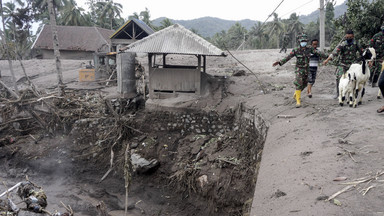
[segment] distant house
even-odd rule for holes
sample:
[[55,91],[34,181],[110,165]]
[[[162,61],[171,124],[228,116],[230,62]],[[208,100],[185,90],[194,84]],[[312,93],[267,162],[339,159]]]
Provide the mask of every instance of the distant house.
[[[178,24],[174,25],[159,31],[141,40],[131,44],[121,49],[121,51],[125,52],[148,53],[149,83],[149,97],[152,99],[158,99],[174,97],[180,94],[201,95],[203,76],[201,75],[206,73],[206,56],[227,56],[224,52],[204,39],[189,30]],[[192,65],[186,65],[182,63],[174,61],[174,56],[181,56],[189,56],[195,63]]]
[[147,24],[140,20],[136,19],[133,19],[129,20],[114,33],[110,37],[112,43],[112,47],[111,51],[117,51],[117,46],[123,47],[137,41],[142,39],[154,33],[154,30],[147,25]]
[[[62,59],[93,59],[93,53],[98,52],[109,52],[111,48],[111,41],[109,37],[114,33],[114,30],[110,30],[96,27],[78,26],[57,26],[58,35],[59,43],[60,55]],[[50,59],[54,58],[53,49],[53,45],[51,27],[50,25],[45,25],[42,30],[39,34],[32,47],[35,51],[37,53],[36,57],[46,59]]]

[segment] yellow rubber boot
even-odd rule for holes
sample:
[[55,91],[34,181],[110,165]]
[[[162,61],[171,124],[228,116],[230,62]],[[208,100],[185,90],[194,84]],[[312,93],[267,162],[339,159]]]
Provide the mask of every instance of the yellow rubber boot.
[[297,101],[296,105],[296,109],[297,108],[301,107],[301,90],[296,90],[295,92],[296,98],[296,103]]

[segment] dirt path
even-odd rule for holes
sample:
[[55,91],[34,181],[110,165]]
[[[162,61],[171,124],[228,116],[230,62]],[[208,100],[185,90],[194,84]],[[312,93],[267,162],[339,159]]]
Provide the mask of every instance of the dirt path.
[[[382,154],[384,150],[383,144],[384,116],[377,114],[376,110],[384,102],[376,99],[377,88],[368,87],[366,96],[362,105],[355,109],[347,107],[339,107],[336,100],[332,99],[334,92],[332,71],[335,71],[333,66],[324,67],[320,69],[318,78],[313,91],[314,96],[311,100],[303,94],[303,108],[296,109],[292,97],[294,91],[292,82],[293,78],[293,66],[288,64],[276,69],[270,66],[274,60],[282,57],[276,51],[259,57],[264,61],[261,71],[254,67],[254,71],[259,71],[264,80],[270,80],[275,86],[287,86],[281,91],[275,91],[267,95],[251,96],[247,97],[247,105],[258,109],[270,123],[270,128],[263,152],[261,166],[259,173],[251,212],[251,216],[260,215],[382,215],[384,210],[380,202],[384,196],[383,183],[377,183],[362,184],[348,192],[344,193],[336,198],[341,203],[341,207],[321,200],[325,196],[330,196],[346,186],[332,180],[338,177],[348,177],[347,182],[381,171],[383,167]],[[375,186],[364,196],[359,191],[372,185]],[[296,118],[277,118],[277,115],[292,115]],[[242,58],[246,62],[250,58]],[[347,152],[352,152],[351,157]]]

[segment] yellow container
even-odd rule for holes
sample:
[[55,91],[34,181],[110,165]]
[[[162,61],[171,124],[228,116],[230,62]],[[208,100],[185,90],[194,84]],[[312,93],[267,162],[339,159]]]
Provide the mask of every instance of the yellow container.
[[95,69],[80,69],[79,72],[79,81],[82,82],[86,82],[95,81]]

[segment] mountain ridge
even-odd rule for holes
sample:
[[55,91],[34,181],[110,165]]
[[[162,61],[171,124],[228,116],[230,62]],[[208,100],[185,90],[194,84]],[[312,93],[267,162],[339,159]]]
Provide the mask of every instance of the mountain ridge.
[[[237,21],[233,20],[229,20],[207,16],[203,17],[189,20],[176,20],[168,18],[172,23],[177,23],[183,26],[188,29],[193,29],[197,30],[197,33],[204,37],[211,37],[215,34],[222,31],[226,31],[232,26],[237,23],[239,23],[248,30],[260,21],[248,19],[238,20]],[[307,15],[303,15],[299,16],[299,20],[304,24],[307,24],[311,22],[316,22],[319,16],[319,11],[317,10]],[[334,14],[335,12],[335,18],[336,18],[344,14],[347,10],[346,0],[345,2],[339,5],[335,6]],[[161,26],[161,21],[168,17],[160,17],[152,21],[155,26]]]

